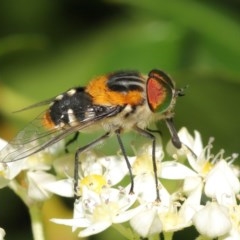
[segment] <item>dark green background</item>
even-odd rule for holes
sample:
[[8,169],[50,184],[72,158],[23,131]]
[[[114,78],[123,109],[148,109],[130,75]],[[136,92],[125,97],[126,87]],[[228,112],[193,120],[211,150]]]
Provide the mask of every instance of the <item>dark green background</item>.
[[[224,148],[228,155],[234,152],[239,152],[240,118],[240,17],[239,12],[240,4],[238,0],[218,1],[171,0],[167,1],[149,0],[84,1],[80,0],[39,0],[35,1],[27,0],[6,0],[0,2],[0,137],[9,138],[13,135],[33,117],[28,115],[10,113],[15,110],[56,95],[74,86],[85,85],[92,77],[116,70],[132,69],[147,73],[154,68],[162,69],[174,78],[178,87],[190,86],[186,89],[186,96],[177,101],[175,121],[177,128],[185,126],[192,132],[195,128],[200,131],[206,144],[209,137],[215,136],[214,151]],[[21,215],[9,215],[0,208],[0,226],[4,227],[3,221],[12,223],[11,227],[18,222]],[[169,138],[165,126],[160,126],[165,136]],[[14,211],[14,199],[8,211]],[[12,240],[14,233],[8,232],[8,239]],[[30,235],[21,239],[31,239]]]

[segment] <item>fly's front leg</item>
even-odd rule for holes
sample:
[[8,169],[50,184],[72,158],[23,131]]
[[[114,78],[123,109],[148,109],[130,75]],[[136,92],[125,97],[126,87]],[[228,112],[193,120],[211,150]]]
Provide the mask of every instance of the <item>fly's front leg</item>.
[[79,171],[79,158],[80,154],[95,146],[105,139],[109,137],[110,133],[111,132],[108,132],[106,133],[92,142],[78,149],[75,154],[74,172],[74,197],[76,200],[79,196],[78,195],[78,189]]
[[178,149],[180,149],[184,146],[192,155],[196,160],[197,158],[197,156],[190,147],[189,148],[186,144],[182,143],[179,137],[176,129],[173,122],[173,118],[168,118],[166,119],[165,120],[165,121],[170,133],[172,142],[174,146]]
[[180,149],[182,146],[182,142],[180,140],[175,127],[173,122],[173,118],[169,118],[165,119],[165,121],[170,133],[172,142],[174,146],[178,149]]

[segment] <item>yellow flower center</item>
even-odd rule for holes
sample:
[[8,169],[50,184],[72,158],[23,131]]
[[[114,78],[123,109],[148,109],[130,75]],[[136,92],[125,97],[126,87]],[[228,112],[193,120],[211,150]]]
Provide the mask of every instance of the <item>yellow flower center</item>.
[[112,221],[112,216],[115,216],[118,211],[119,213],[119,207],[117,203],[111,202],[107,202],[109,203],[104,203],[95,207],[93,214],[93,218],[96,222],[99,221],[107,220],[108,221]]
[[236,206],[232,206],[229,208],[230,216],[230,217],[232,221],[233,227],[239,231],[240,229],[240,206],[234,205]]
[[107,182],[104,176],[95,174],[91,174],[93,175],[89,175],[80,180],[80,191],[82,191],[82,187],[84,186],[93,191],[97,193],[100,193],[102,189],[106,184],[107,186]]
[[205,174],[209,173],[209,171],[213,168],[213,164],[211,162],[207,161],[203,164],[202,169],[202,174],[207,175]]

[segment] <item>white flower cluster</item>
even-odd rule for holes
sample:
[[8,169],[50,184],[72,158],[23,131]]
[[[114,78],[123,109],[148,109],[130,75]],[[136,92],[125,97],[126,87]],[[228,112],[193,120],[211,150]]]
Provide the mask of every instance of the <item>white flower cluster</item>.
[[[136,156],[129,157],[134,177],[134,194],[129,194],[130,184],[124,184],[128,171],[124,158],[120,155],[104,157],[99,157],[90,152],[85,153],[79,174],[78,191],[79,198],[75,201],[72,219],[51,219],[56,223],[71,226],[74,231],[80,229],[79,236],[85,237],[102,232],[109,227],[124,223],[131,226],[132,232],[126,231],[126,238],[131,239],[136,238],[136,236],[147,237],[161,233],[172,233],[190,226],[195,226],[199,234],[198,240],[205,237],[229,240],[240,239],[240,211],[239,198],[240,183],[238,178],[239,171],[233,163],[237,156],[236,154],[225,159],[222,151],[215,155],[211,154],[212,140],[204,148],[199,132],[195,131],[194,137],[190,135],[186,129],[182,128],[179,132],[179,136],[182,142],[194,152],[196,156],[187,148],[177,150],[169,143],[167,147],[168,154],[172,159],[168,160],[161,146],[156,147],[156,156],[158,171],[158,186],[160,197],[160,202],[156,201],[156,195],[155,180],[152,165],[152,150],[150,145],[143,146]],[[39,201],[44,201],[53,194],[68,197],[74,197],[73,186],[74,182],[71,173],[73,166],[70,160],[57,159],[54,164],[55,171],[62,176],[61,180],[48,172],[52,165],[47,161],[43,161],[44,153],[14,162],[0,165],[0,187],[10,186],[17,192],[12,182],[24,170],[25,175],[22,183],[18,183],[24,190],[24,202]]]

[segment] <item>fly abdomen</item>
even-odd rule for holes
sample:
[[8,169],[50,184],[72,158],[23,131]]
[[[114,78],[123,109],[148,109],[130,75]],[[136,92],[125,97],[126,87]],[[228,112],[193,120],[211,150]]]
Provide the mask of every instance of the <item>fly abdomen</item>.
[[92,104],[92,99],[90,95],[85,92],[83,87],[82,87],[71,89],[65,93],[62,94],[57,96],[50,106],[46,113],[44,117],[43,123],[46,127],[50,128],[57,127],[63,127],[67,125],[71,126],[86,119],[85,113],[89,108]]

